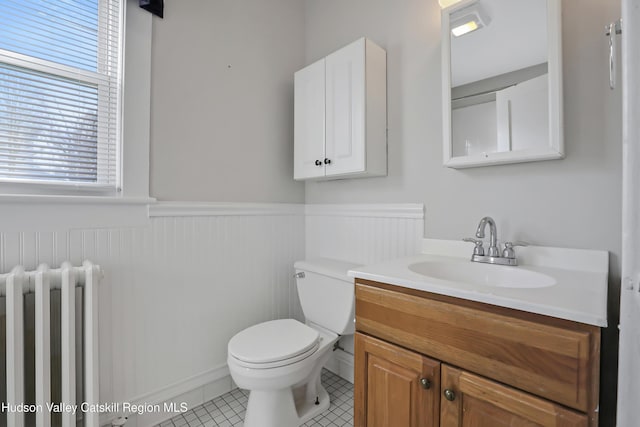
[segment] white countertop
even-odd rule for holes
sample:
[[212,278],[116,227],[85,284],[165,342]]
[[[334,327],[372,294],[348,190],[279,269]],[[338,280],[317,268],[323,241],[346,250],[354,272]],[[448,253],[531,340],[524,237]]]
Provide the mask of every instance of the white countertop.
[[410,270],[412,264],[427,262],[450,263],[470,262],[470,256],[473,250],[473,244],[462,242],[428,239],[423,242],[423,253],[415,256],[352,269],[348,274],[352,277],[381,282],[413,289],[535,313],[602,327],[607,327],[608,252],[604,251],[567,249],[530,246],[516,249],[516,254],[520,265],[516,267],[495,266],[486,264],[488,269],[493,267],[526,270],[551,276],[556,281],[553,286],[534,288],[517,288],[489,286],[450,281],[431,277]]

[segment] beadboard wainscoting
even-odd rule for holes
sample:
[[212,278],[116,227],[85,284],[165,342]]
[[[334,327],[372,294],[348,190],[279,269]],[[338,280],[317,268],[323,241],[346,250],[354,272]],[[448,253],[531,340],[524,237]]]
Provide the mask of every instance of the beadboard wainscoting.
[[[164,401],[185,402],[192,407],[228,391],[232,386],[226,363],[227,341],[237,332],[253,324],[270,319],[292,317],[303,320],[296,291],[293,265],[296,260],[321,256],[343,259],[365,264],[416,253],[423,234],[423,205],[322,205],[160,202],[147,205],[145,200],[116,204],[60,198],[40,202],[35,199],[4,200],[0,225],[0,267],[4,273],[19,264],[31,270],[43,262],[55,268],[66,259],[77,265],[87,258],[101,266],[105,274],[100,286],[100,397],[103,402],[159,403]],[[352,344],[347,340],[343,344],[347,352],[336,351],[331,370],[352,381]],[[150,426],[176,414],[161,413],[131,417],[126,426]],[[103,414],[102,421],[106,423],[118,414]]]
[[[0,265],[4,273],[18,263],[32,269],[42,262],[56,267],[65,259],[77,264],[89,258],[104,269],[105,276],[100,286],[100,395],[103,402],[159,403],[168,400],[186,402],[192,407],[229,390],[232,385],[226,365],[227,341],[237,332],[255,323],[276,318],[293,317],[302,319],[295,286],[293,262],[304,257],[304,206],[279,204],[228,204],[158,203],[149,206],[145,204],[115,207],[107,219],[100,212],[105,206],[78,205],[72,208],[23,205],[15,208],[24,214],[7,216],[0,233]],[[163,413],[133,417],[127,426],[149,426],[175,415]],[[25,221],[24,215],[37,208],[43,218],[55,211],[50,219]],[[64,216],[82,216],[83,220],[65,223]],[[104,423],[118,414],[103,414]],[[52,230],[42,231],[43,222],[51,226]]]
[[[305,254],[307,258],[324,257],[340,259],[360,264],[371,264],[418,253],[424,234],[424,205],[420,204],[307,204],[305,208]],[[340,339],[341,350],[336,351],[328,363],[327,368],[353,383],[353,335]]]
[[370,264],[418,253],[424,233],[424,206],[420,204],[311,204],[305,206],[305,251],[307,258],[322,257],[335,258],[361,264]]

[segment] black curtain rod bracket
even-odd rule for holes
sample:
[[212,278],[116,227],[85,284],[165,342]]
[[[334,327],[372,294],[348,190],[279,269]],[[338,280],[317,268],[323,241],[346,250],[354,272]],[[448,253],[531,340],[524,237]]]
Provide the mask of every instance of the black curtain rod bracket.
[[139,0],[139,6],[144,9],[157,16],[163,19],[164,0]]

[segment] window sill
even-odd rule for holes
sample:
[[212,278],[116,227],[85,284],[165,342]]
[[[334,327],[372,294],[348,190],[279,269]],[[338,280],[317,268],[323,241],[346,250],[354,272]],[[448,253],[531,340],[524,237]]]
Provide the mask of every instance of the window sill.
[[156,203],[156,198],[146,197],[124,197],[102,196],[91,196],[47,195],[28,195],[0,194],[0,204],[5,203],[19,203],[32,204],[36,203],[49,204],[63,204],[76,205],[81,204],[124,205],[144,205]]

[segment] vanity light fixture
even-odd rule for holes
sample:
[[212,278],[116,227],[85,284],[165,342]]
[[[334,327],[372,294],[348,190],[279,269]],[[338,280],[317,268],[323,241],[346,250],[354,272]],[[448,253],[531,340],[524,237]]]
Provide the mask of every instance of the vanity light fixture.
[[491,19],[484,11],[478,1],[474,3],[474,4],[454,12],[451,15],[451,33],[456,37],[458,37],[484,27],[490,23]]
[[465,23],[452,28],[452,34],[456,37],[469,33],[478,29],[479,27],[477,21],[473,20],[469,20],[469,21]]

